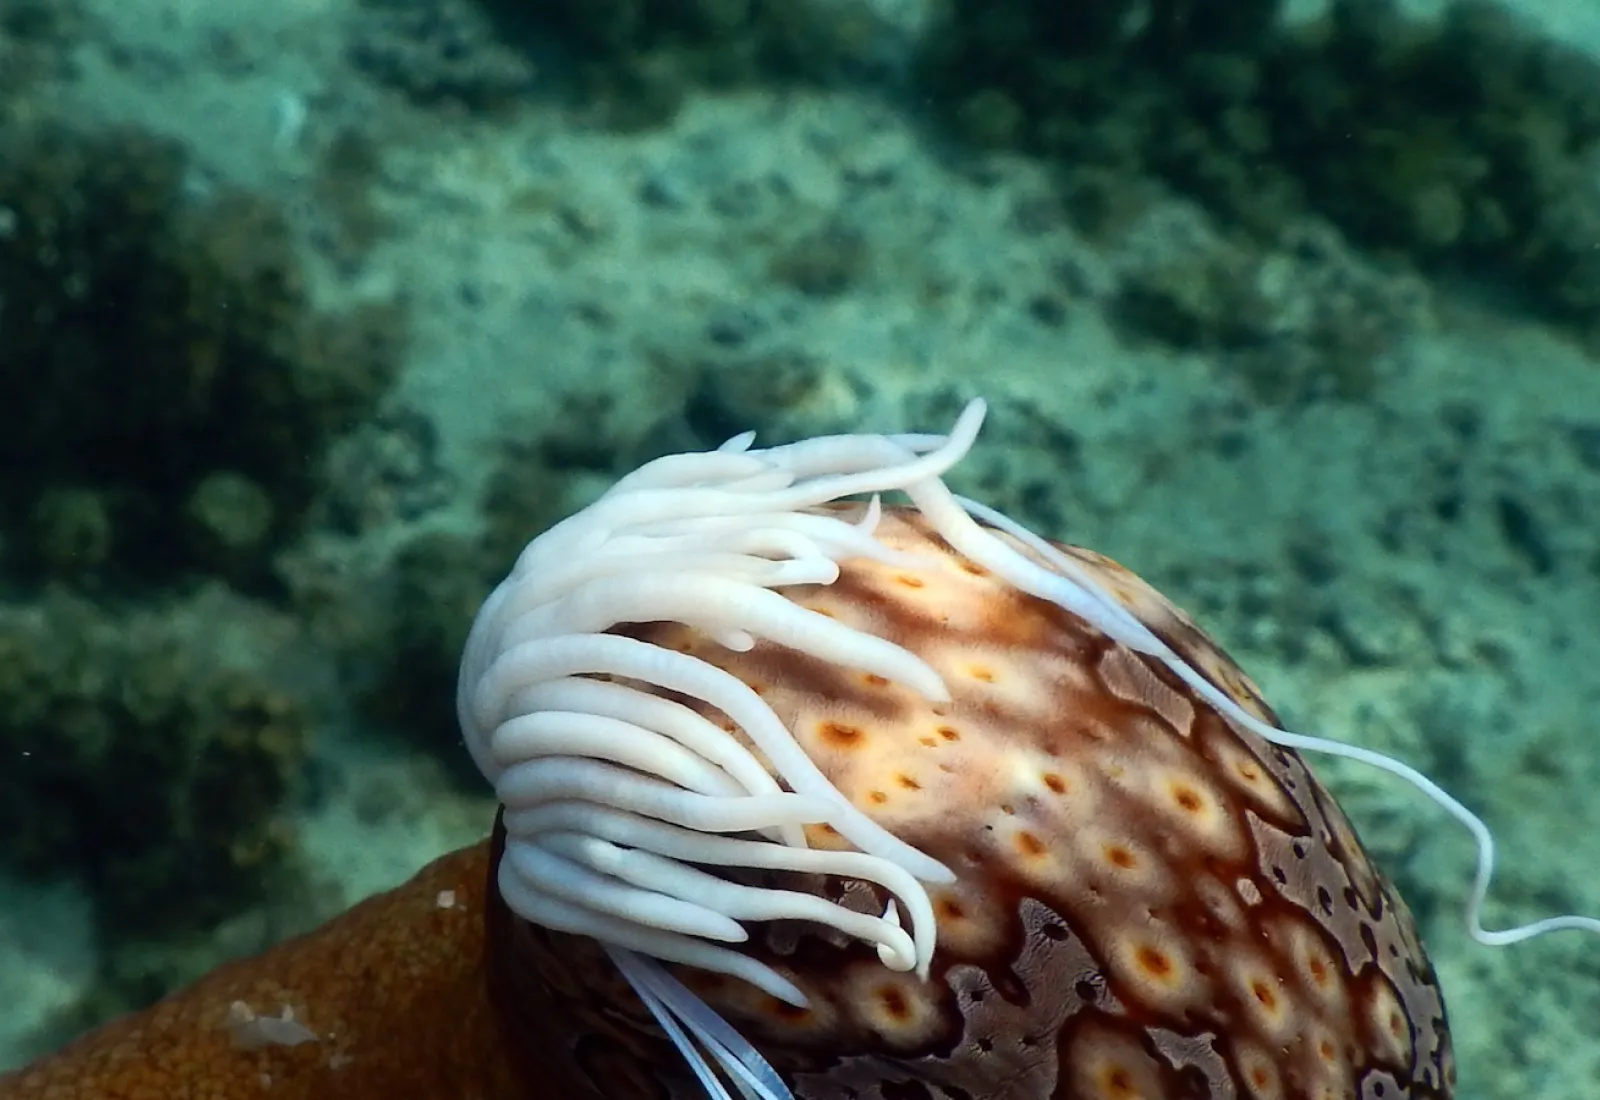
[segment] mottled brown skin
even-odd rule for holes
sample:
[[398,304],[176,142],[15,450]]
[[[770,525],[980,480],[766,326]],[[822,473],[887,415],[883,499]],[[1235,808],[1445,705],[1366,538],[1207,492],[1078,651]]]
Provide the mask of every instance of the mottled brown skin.
[[[889,544],[930,557],[927,569],[849,562],[835,586],[787,590],[796,602],[901,643],[941,670],[955,698],[934,706],[895,685],[767,644],[737,655],[674,625],[652,625],[640,635],[699,655],[735,673],[762,693],[832,780],[865,812],[958,872],[958,882],[933,892],[940,934],[930,982],[886,970],[869,949],[794,924],[756,928],[749,948],[807,991],[812,1008],[797,1012],[736,981],[679,970],[679,975],[758,1044],[803,1100],[1224,1100],[1228,1098],[1439,1100],[1453,1094],[1454,1067],[1442,996],[1407,909],[1370,862],[1348,821],[1301,759],[1227,722],[1163,666],[1121,647],[1060,608],[1022,594],[954,554],[911,513],[891,511],[878,531]],[[498,995],[524,1051],[567,1063],[607,1100],[698,1097],[700,1092],[594,944],[508,921]],[[1070,550],[1120,601],[1248,711],[1276,722],[1252,684],[1181,612],[1125,570],[1089,551]],[[885,897],[862,884],[786,875],[787,881],[880,913]],[[823,830],[812,830],[814,845],[838,843]]]
[[[564,1100],[557,1067],[527,1065],[543,1084],[536,1092],[517,1074],[490,1008],[484,968],[484,921],[489,851],[485,842],[441,858],[401,887],[370,899],[327,925],[256,957],[227,965],[149,1009],[113,1022],[15,1074],[0,1075],[2,1100],[419,1100]],[[244,1049],[229,1018],[236,1001],[263,1015],[279,1016],[285,1006],[320,1038],[300,1045]]]

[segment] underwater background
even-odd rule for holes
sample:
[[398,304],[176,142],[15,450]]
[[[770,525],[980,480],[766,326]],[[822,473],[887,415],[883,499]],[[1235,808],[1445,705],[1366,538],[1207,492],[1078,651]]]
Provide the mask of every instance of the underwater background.
[[[1490,926],[1600,908],[1600,37],[1600,3],[1344,0],[286,0],[0,0],[0,1069],[328,916],[486,831],[494,810],[454,726],[454,666],[473,611],[525,541],[644,460],[756,428],[766,442],[831,431],[944,430],[967,397],[987,396],[992,416],[955,484],[1047,534],[1113,555],[1190,611],[1261,684],[1290,727],[1383,750],[1418,766],[1484,816],[1501,844]],[[1600,942],[1572,932],[1497,951],[1464,935],[1473,845],[1451,818],[1396,781],[1344,761],[1313,760],[1418,918],[1446,988],[1465,1098],[1590,1100],[1600,1092]]]

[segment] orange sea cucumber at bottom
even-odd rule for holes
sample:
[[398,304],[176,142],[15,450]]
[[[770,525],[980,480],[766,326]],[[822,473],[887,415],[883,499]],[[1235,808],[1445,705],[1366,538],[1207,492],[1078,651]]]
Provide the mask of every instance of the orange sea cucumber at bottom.
[[114,1021],[20,1071],[0,1076],[0,1100],[230,1100],[268,1096],[276,1100],[469,1100],[525,1099],[531,1094],[506,1056],[485,986],[484,921],[490,846],[483,842],[444,856],[395,889],[367,900],[324,926],[255,957],[231,963],[142,1012]]

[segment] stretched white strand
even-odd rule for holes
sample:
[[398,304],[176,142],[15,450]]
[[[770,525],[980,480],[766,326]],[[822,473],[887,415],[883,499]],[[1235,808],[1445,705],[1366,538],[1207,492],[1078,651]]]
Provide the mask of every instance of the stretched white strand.
[[823,824],[836,813],[835,801],[789,792],[737,797],[699,795],[629,769],[585,758],[557,757],[524,761],[504,770],[495,784],[496,797],[509,809],[528,808],[553,799],[580,799],[652,817],[695,830],[714,833],[744,832],[784,824]]
[[503,860],[523,881],[536,881],[551,898],[632,923],[647,923],[656,928],[697,939],[739,943],[747,941],[749,932],[736,919],[682,899],[619,881],[574,856],[573,846],[561,844],[564,834],[551,834],[538,845],[508,845]]
[[825,821],[866,851],[903,864],[921,879],[947,882],[953,877],[946,867],[897,838],[852,805],[833,787],[761,697],[736,677],[699,659],[622,636],[586,633],[525,643],[500,655],[479,677],[470,700],[468,719],[477,730],[491,730],[506,718],[505,704],[518,685],[586,673],[621,676],[705,700],[740,726],[794,790],[832,803],[835,812]]
[[[1354,760],[1401,778],[1457,820],[1473,836],[1477,850],[1475,876],[1464,913],[1467,930],[1476,941],[1488,946],[1506,946],[1554,931],[1577,930],[1600,934],[1600,918],[1574,914],[1554,916],[1502,930],[1486,929],[1481,918],[1493,874],[1496,853],[1493,835],[1483,820],[1429,777],[1405,762],[1367,748],[1275,727],[1250,713],[1174,651],[1128,611],[1075,560],[1019,524],[989,508],[951,496],[963,508],[1012,535],[1050,563],[1059,573],[1042,570],[981,528],[976,538],[958,522],[939,532],[965,553],[967,549],[955,540],[974,544],[987,537],[994,545],[976,548],[989,559],[984,563],[1019,586],[1080,616],[1114,639],[1161,662],[1227,718],[1279,747]],[[935,503],[936,490],[928,490],[929,503],[943,514],[943,501]]]
[[713,1097],[726,1098],[726,1092],[680,1026],[679,1020],[712,1054],[730,1075],[746,1100],[793,1100],[792,1094],[771,1065],[730,1025],[651,959],[621,949],[607,948],[615,964],[680,1050],[686,1050],[695,1073]]
[[895,643],[865,634],[830,617],[801,607],[782,594],[709,575],[683,574],[667,577],[651,575],[614,577],[578,585],[571,593],[520,617],[503,635],[502,646],[508,655],[532,640],[546,641],[560,635],[588,634],[621,622],[678,622],[707,633],[739,629],[810,655],[829,657],[833,662],[902,683],[931,701],[946,701],[950,694],[936,670]]
[[[708,927],[719,927],[725,919],[742,933],[740,921],[807,920],[832,927],[861,941],[876,943],[891,970],[910,971],[918,964],[916,944],[897,922],[853,911],[819,897],[794,891],[744,886],[642,849],[620,846],[609,841],[576,833],[552,833],[542,838],[539,848],[637,889],[640,895],[656,894],[679,903],[702,917]],[[710,935],[706,938],[743,941],[747,936]],[[677,931],[700,935],[688,927],[675,927]]]
[[518,587],[513,597],[503,605],[501,612],[520,623],[527,616],[549,608],[553,602],[585,585],[603,584],[620,577],[699,575],[717,577],[734,584],[764,588],[787,584],[830,584],[837,576],[838,563],[820,555],[788,560],[766,558],[747,553],[713,552],[690,545],[679,551],[644,547],[631,554],[617,550],[546,572]]
[[916,944],[916,970],[925,974],[934,950],[934,918],[929,900],[915,879],[900,866],[859,852],[811,849],[756,842],[742,838],[706,834],[633,813],[577,801],[546,802],[525,810],[508,811],[504,821],[508,831],[532,841],[550,832],[571,832],[605,839],[614,843],[676,860],[701,864],[814,873],[877,883],[908,908]]
[[[1079,562],[1055,548],[1049,542],[998,511],[969,499],[951,494],[950,498],[961,510],[1012,536],[1049,562],[1070,582],[1075,592],[1087,596],[1099,605],[1093,612],[1093,621],[1107,623],[1101,629],[1120,643],[1141,652],[1152,653],[1159,642],[1146,626],[1111,593],[1105,591]],[[1058,604],[1065,595],[1060,577],[1039,568],[970,521],[962,526],[962,539],[978,546],[981,538],[987,538],[1005,550],[1006,576],[1021,588],[1025,582],[1029,592]],[[952,521],[956,511],[940,509]]]
[[666,737],[634,725],[591,714],[551,709],[514,716],[496,729],[491,740],[491,755],[502,768],[537,759],[562,756],[583,757],[616,763],[663,779],[698,795],[731,798],[745,793],[725,772]]
[[508,702],[509,711],[523,714],[541,710],[574,710],[610,718],[676,741],[688,751],[704,758],[735,779],[748,794],[778,792],[780,786],[758,759],[738,741],[697,712],[680,703],[618,683],[577,677],[566,677],[547,681],[515,693]]
[[740,979],[784,1002],[799,1008],[807,1007],[808,1000],[799,988],[772,968],[738,951],[701,939],[666,931],[644,922],[619,919],[581,905],[573,905],[528,882],[503,861],[497,875],[498,889],[509,908],[527,921],[549,929],[592,938],[609,945],[627,948],[659,960],[721,973]]

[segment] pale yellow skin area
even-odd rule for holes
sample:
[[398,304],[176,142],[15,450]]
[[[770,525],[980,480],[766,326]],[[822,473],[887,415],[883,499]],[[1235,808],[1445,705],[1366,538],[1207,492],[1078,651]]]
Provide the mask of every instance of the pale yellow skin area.
[[[905,646],[942,673],[953,699],[936,705],[897,685],[763,642],[741,655],[675,624],[628,630],[732,671],[762,695],[832,782],[862,811],[955,870],[956,882],[931,890],[940,934],[930,981],[887,970],[868,948],[800,926],[755,927],[747,950],[795,981],[812,1002],[795,1011],[737,981],[680,969],[679,976],[756,1043],[804,1100],[860,1100],[1234,1097],[1350,1099],[1381,1082],[1385,1096],[1446,1097],[1453,1093],[1454,1065],[1438,985],[1405,906],[1371,864],[1344,815],[1298,757],[1230,724],[1158,662],[1130,651],[1054,605],[1025,595],[951,551],[912,510],[888,509],[877,531],[882,542],[920,558],[913,568],[851,559],[835,585],[784,590],[796,603]],[[641,1012],[594,1011],[633,1000],[591,944],[523,926],[514,937],[525,1014],[563,1022],[568,1053],[604,1096],[698,1096],[676,1053],[644,1026]],[[1067,549],[1102,585],[1187,661],[1254,715],[1277,722],[1249,680],[1188,618],[1130,572],[1091,551]],[[887,900],[874,887],[800,875],[768,875],[758,881],[821,892],[877,914]],[[823,826],[807,837],[816,848],[843,844]]]

